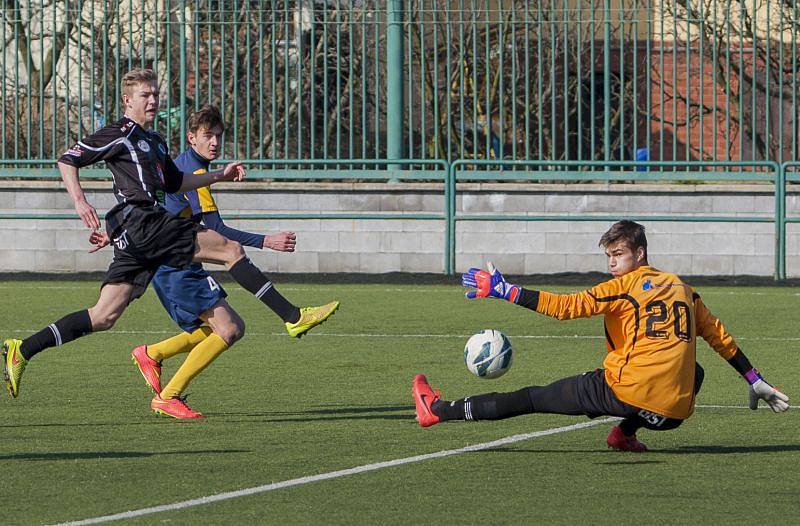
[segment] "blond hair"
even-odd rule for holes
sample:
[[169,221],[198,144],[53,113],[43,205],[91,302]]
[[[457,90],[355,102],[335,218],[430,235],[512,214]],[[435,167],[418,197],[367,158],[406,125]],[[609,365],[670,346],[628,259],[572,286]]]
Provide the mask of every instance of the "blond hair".
[[153,84],[157,83],[157,77],[154,71],[150,69],[139,68],[135,68],[124,74],[121,80],[121,93],[130,96],[132,88],[143,83],[149,83]]

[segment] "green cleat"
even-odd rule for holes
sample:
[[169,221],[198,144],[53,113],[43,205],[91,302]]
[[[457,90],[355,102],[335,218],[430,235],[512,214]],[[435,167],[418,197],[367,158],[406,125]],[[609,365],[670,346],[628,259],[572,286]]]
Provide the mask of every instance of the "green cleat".
[[21,340],[15,339],[4,340],[3,347],[4,376],[7,389],[11,397],[15,398],[18,397],[21,378],[26,366],[28,362],[23,356],[20,351]]
[[326,320],[339,308],[339,301],[335,301],[319,307],[305,307],[300,309],[300,319],[295,323],[286,323],[285,326],[290,336],[298,338],[302,337],[305,333],[314,327],[322,323]]

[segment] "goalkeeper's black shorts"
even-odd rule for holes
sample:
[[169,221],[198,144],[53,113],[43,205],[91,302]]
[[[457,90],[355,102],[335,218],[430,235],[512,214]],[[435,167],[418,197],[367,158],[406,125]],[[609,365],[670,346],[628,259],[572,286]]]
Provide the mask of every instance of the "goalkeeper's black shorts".
[[[644,423],[643,427],[654,430],[671,430],[682,424],[683,420],[671,418],[630,405],[620,400],[606,382],[603,369],[598,369],[580,375],[564,378],[546,386],[526,388],[535,413],[552,413],[574,415],[585,415],[592,419],[601,416],[615,416],[625,418],[641,418]],[[703,382],[704,371],[700,365],[696,363],[695,380],[695,393],[699,392]]]

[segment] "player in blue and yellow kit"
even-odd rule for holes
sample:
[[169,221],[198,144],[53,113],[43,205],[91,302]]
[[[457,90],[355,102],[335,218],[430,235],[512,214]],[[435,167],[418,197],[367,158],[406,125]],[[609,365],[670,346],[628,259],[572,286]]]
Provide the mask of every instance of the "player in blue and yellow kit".
[[[191,380],[226,349],[244,335],[244,323],[239,315],[227,304],[225,291],[204,269],[201,264],[193,264],[185,268],[159,267],[152,281],[153,287],[164,307],[178,326],[185,332],[156,344],[136,347],[132,352],[133,359],[148,384],[156,394],[150,406],[157,412],[178,418],[198,418],[203,416],[192,410],[183,402],[180,407],[164,405],[163,400],[179,399]],[[240,231],[226,226],[222,220],[209,187],[202,187],[188,192],[169,194],[164,205],[171,214],[199,223],[242,245],[286,252],[294,252],[296,241],[294,232],[282,232],[271,236]],[[208,172],[210,163],[219,155],[220,140],[224,127],[220,112],[216,107],[207,105],[193,114],[187,121],[189,148],[175,159],[176,167],[188,176]],[[269,305],[284,321],[290,336],[299,337],[332,315],[338,307],[338,301],[323,306],[299,309],[279,294],[270,281],[260,293],[271,295]],[[178,354],[189,352],[189,356],[165,387],[160,386],[161,362]]]

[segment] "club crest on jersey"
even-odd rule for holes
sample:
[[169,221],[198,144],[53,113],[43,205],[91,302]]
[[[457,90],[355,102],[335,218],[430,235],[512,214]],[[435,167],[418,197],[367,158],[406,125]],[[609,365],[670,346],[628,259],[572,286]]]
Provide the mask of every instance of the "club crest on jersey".
[[150,146],[146,141],[142,139],[137,142],[137,145],[140,150],[146,153],[150,152]]
[[642,290],[646,291],[654,288],[651,281],[649,279],[645,281],[642,286]]
[[166,149],[165,145],[163,143],[159,143],[158,145],[158,149],[161,154],[166,155],[167,152]]

